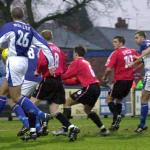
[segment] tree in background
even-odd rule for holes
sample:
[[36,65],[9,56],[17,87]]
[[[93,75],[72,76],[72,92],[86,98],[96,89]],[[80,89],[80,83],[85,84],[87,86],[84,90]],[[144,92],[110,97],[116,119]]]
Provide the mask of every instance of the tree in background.
[[[53,20],[53,21],[61,19],[59,20],[61,20],[65,18],[66,16],[70,16],[78,12],[82,8],[89,4],[89,3],[94,0],[60,0],[62,1],[60,5],[65,4],[67,6],[63,11],[61,10],[55,11],[57,12],[51,13],[49,14],[37,21],[35,21],[35,17],[33,9],[33,1],[35,4],[35,1],[33,0],[24,0],[24,6],[26,10],[27,18],[28,22],[35,28],[37,28],[42,24],[48,21]],[[2,24],[11,20],[10,9],[13,4],[15,0],[0,0],[0,23]],[[40,2],[42,0],[36,0],[36,3]],[[51,9],[51,6],[50,7]]]
[[14,0],[1,0],[0,3],[0,24],[2,24],[6,22],[11,21],[11,19],[10,8],[13,1]]

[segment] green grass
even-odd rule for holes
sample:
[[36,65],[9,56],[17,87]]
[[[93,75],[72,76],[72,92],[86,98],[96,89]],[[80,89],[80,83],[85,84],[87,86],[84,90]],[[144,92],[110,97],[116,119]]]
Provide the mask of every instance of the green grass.
[[[149,150],[150,148],[150,132],[149,130],[147,131],[143,134],[137,135],[137,134],[133,132],[138,122],[138,118],[124,118],[121,124],[121,126],[120,130],[116,133],[114,133],[107,137],[103,137],[98,134],[98,128],[88,119],[76,119],[72,120],[72,122],[80,127],[81,131],[77,140],[77,141],[73,142],[69,142],[67,137],[62,136],[56,137],[51,135],[51,134],[45,137],[40,138],[35,141],[31,141],[25,142],[21,141],[16,135],[17,131],[20,129],[21,125],[22,124],[18,121],[13,121],[9,122],[5,120],[0,119],[0,150]],[[52,130],[56,129],[61,126],[60,125],[58,121],[54,120],[52,120],[49,124],[49,129]],[[108,126],[110,125],[111,121],[111,119],[107,118],[103,119],[104,123]]]

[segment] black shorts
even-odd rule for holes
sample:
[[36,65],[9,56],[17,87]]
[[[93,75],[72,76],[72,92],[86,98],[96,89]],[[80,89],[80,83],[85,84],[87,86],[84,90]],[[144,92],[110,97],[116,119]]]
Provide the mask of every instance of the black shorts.
[[92,84],[87,87],[85,87],[79,90],[72,94],[71,93],[71,98],[75,101],[79,102],[77,103],[82,103],[83,105],[87,105],[91,107],[94,107],[95,104],[98,99],[98,98],[100,94],[100,87],[98,83],[94,83],[96,84]]
[[61,77],[48,77],[44,79],[40,82],[38,89],[34,92],[34,94],[32,96],[38,99],[43,100],[47,100],[49,104],[53,103],[60,104],[64,104],[65,102],[65,92],[62,82]]
[[118,82],[117,80],[113,86],[113,88],[111,92],[110,93],[111,97],[115,99],[115,98],[121,100],[128,95],[132,86],[133,80],[118,80]]

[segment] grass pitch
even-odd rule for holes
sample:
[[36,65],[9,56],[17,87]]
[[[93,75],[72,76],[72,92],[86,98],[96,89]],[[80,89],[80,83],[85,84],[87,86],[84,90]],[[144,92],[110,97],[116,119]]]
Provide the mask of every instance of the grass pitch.
[[[16,138],[16,134],[21,127],[21,123],[18,121],[7,121],[3,119],[0,120],[0,150],[149,150],[150,148],[150,130],[148,130],[144,133],[142,134],[138,134],[134,133],[134,130],[137,126],[138,122],[138,118],[124,118],[121,123],[121,127],[120,127],[119,131],[116,132],[107,137],[103,137],[98,134],[99,131],[97,127],[88,119],[75,119],[71,120],[74,124],[78,125],[81,130],[81,131],[76,142],[69,142],[67,137],[63,136],[56,137],[50,134],[48,136],[39,138],[35,141],[30,141],[26,142],[22,141],[17,137]],[[51,131],[59,128],[60,127],[60,123],[56,120],[51,120],[49,124],[49,130]],[[112,120],[109,118],[104,118],[103,121],[108,128]],[[150,124],[148,118],[148,125]]]

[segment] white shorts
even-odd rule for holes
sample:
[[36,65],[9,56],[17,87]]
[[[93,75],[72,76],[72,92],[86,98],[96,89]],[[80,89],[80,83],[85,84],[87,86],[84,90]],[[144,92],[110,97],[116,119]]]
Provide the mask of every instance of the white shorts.
[[35,91],[37,86],[38,86],[39,83],[37,82],[25,80],[24,81],[21,88],[21,94],[24,96],[30,97],[34,91]]
[[19,56],[10,56],[12,57],[8,57],[6,64],[6,77],[8,81],[8,85],[11,86],[17,86],[22,84],[24,80],[25,75],[28,68],[28,58]]
[[150,91],[150,76],[145,76],[144,78],[143,89],[147,91]]

